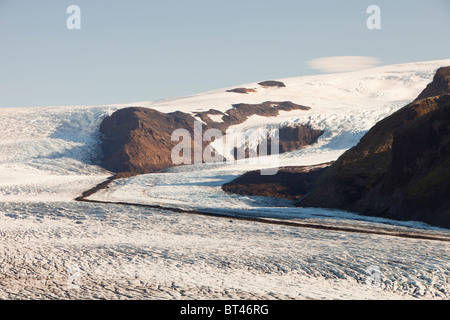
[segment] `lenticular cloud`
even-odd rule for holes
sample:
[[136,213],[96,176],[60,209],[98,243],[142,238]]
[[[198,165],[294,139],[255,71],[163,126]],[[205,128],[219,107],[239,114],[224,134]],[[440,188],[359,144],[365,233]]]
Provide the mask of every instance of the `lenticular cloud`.
[[333,57],[329,57],[313,59],[308,62],[309,68],[322,72],[327,73],[331,73],[348,72],[362,70],[371,68],[379,65],[381,61],[377,58],[373,57],[355,56],[337,56]]

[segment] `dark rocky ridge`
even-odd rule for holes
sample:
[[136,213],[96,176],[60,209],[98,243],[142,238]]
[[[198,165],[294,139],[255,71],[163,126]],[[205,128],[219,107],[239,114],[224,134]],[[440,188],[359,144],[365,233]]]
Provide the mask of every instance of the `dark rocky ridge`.
[[273,196],[297,200],[296,205],[306,207],[319,207],[343,209],[367,215],[386,217],[391,219],[420,221],[450,229],[450,66],[438,70],[433,80],[414,102],[379,122],[365,135],[357,145],[346,152],[334,163],[327,168],[321,169],[306,176],[307,184],[303,181],[302,174],[281,170],[279,175],[274,177],[265,177],[253,172],[247,174],[224,186],[225,191],[248,195]]
[[222,189],[227,192],[243,195],[271,197],[281,198],[291,200],[296,200],[300,198],[309,191],[314,188],[318,177],[331,163],[312,166],[286,167],[279,168],[278,172],[274,175],[261,175],[261,171],[251,171],[230,182],[223,185]]
[[416,101],[376,124],[361,140],[359,144],[345,153],[328,169],[322,173],[318,180],[318,186],[297,202],[297,206],[337,208],[374,216],[378,216],[401,220],[416,220],[443,227],[450,228],[450,95],[442,95]]
[[283,127],[279,129],[279,139],[280,153],[283,153],[292,151],[297,150],[303,147],[317,143],[318,139],[325,131],[314,129],[308,126],[300,125],[295,126],[289,126]]
[[171,141],[171,136],[173,131],[179,128],[186,128],[193,136],[195,119],[191,115],[180,112],[165,114],[149,108],[143,108],[133,107],[119,110],[115,112],[110,116],[104,119],[100,126],[100,131],[103,135],[102,147],[103,155],[102,166],[110,171],[120,173],[120,172],[143,173],[154,172],[172,166],[171,151],[179,142]]
[[[198,112],[194,115],[199,118],[207,125],[218,129],[225,133],[226,129],[231,126],[242,123],[247,120],[250,116],[255,115],[270,117],[274,117],[278,115],[280,111],[305,110],[309,110],[312,108],[296,104],[289,101],[278,102],[267,101],[259,104],[234,104],[231,109],[228,110],[224,113],[214,109],[204,112]],[[210,119],[209,115],[223,115],[222,120],[224,122],[216,122]]]
[[450,67],[443,67],[438,69],[435,75],[433,80],[416,99],[415,101],[430,97],[446,94],[450,94]]
[[225,91],[227,92],[236,93],[245,94],[257,92],[257,90],[256,89],[240,88],[234,88],[236,89],[232,89]]
[[[112,172],[140,174],[155,172],[173,166],[171,154],[174,147],[179,144],[179,141],[171,141],[173,131],[180,128],[188,130],[191,135],[191,160],[196,156],[194,152],[203,152],[210,142],[203,141],[201,148],[194,148],[194,124],[196,120],[194,116],[198,117],[204,122],[201,129],[206,130],[214,128],[224,133],[229,126],[244,122],[250,116],[256,114],[262,116],[277,116],[280,110],[288,111],[295,110],[307,110],[311,108],[287,102],[266,102],[259,104],[238,104],[224,113],[214,109],[204,112],[199,112],[193,115],[181,112],[177,112],[166,114],[152,109],[136,107],[121,109],[104,119],[100,127],[100,131],[103,135],[102,146],[103,155],[102,166]],[[315,142],[323,132],[303,127],[281,129],[280,145],[283,153]],[[223,122],[215,122],[208,115],[222,115]]]

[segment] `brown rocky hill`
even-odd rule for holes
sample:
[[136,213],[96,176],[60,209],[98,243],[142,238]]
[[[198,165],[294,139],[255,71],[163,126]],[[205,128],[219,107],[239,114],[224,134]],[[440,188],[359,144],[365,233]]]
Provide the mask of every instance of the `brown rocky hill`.
[[316,188],[297,201],[297,206],[337,208],[374,216],[378,216],[401,220],[416,220],[439,226],[450,228],[450,94],[436,96],[435,93],[449,93],[448,83],[450,67],[439,69],[433,81],[420,95],[423,99],[419,99],[379,122],[361,139],[360,143],[345,153],[329,168],[322,173],[318,179]]
[[242,88],[234,88],[236,89],[232,89],[225,91],[228,92],[244,94],[253,93],[258,91],[256,89]]
[[[191,135],[191,159],[194,159],[194,151],[202,153],[210,142],[203,141],[201,148],[194,148],[194,115],[203,121],[202,129],[206,130],[214,128],[224,133],[229,126],[244,122],[250,115],[271,116],[277,116],[280,110],[286,111],[297,110],[307,110],[311,108],[295,104],[289,101],[281,102],[272,102],[268,101],[260,104],[236,104],[229,110],[223,113],[213,109],[203,112],[198,112],[193,115],[181,112],[163,113],[152,109],[133,107],[118,110],[101,123],[100,131],[103,135],[102,144],[103,159],[102,166],[112,172],[141,174],[154,172],[174,166],[171,157],[173,149],[180,141],[171,141],[173,131],[177,129],[187,129]],[[280,129],[280,145],[281,153],[297,149],[316,142],[318,137],[324,132],[318,130],[314,130],[306,126],[299,125],[295,127],[288,127]],[[217,122],[211,119],[210,115],[222,115],[222,121]]]
[[315,185],[317,178],[332,163],[326,163],[321,165],[309,166],[287,167],[279,168],[278,172],[274,175],[262,175],[261,171],[257,170],[248,172],[230,182],[223,185],[222,189],[226,192],[243,195],[271,197],[281,198],[291,200],[297,200],[312,189]]
[[102,166],[107,169],[113,172],[121,172],[142,173],[153,172],[170,167],[172,166],[171,151],[179,142],[171,141],[171,136],[173,131],[179,128],[185,128],[192,133],[195,119],[190,115],[179,112],[177,113],[165,114],[152,109],[132,107],[119,110],[108,117],[101,123],[100,131],[103,135],[102,147],[103,155]]

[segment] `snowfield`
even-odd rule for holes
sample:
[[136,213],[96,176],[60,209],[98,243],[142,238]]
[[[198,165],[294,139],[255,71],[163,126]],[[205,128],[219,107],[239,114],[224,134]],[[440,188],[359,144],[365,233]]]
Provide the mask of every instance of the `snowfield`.
[[[412,101],[432,79],[437,67],[450,65],[450,60],[446,60],[388,66],[358,72],[280,79],[287,88],[264,88],[255,83],[236,86],[257,90],[248,94],[229,93],[227,88],[181,98],[125,105],[0,109],[0,254],[1,260],[0,299],[101,299],[244,299],[448,299],[450,295],[450,231],[415,222],[402,222],[366,217],[342,211],[293,207],[290,201],[268,198],[231,195],[221,191],[221,185],[250,170],[282,166],[314,165],[334,160],[351,147],[378,121]],[[163,112],[181,111],[186,112],[208,111],[212,108],[224,112],[237,103],[260,103],[265,101],[290,101],[313,108],[280,113],[277,117],[252,116],[243,123],[230,128],[227,138],[243,133],[250,145],[256,145],[257,137],[265,130],[275,130],[284,125],[304,124],[326,131],[315,145],[274,158],[176,167],[163,172],[114,181],[109,187],[91,196],[89,200],[142,204],[223,214],[223,218],[126,205],[74,202],[74,198],[112,175],[100,167],[100,135],[97,129],[104,118],[119,109],[128,106],[150,107]],[[324,230],[233,219],[234,216],[253,217],[275,221],[311,222],[316,224],[434,235],[438,240],[410,239],[395,236]],[[233,151],[223,148],[222,139],[212,145],[225,156]],[[211,119],[220,122],[222,117],[211,115]]]
[[[448,284],[450,251],[448,244],[438,241],[417,240],[289,227],[211,217],[190,215],[131,207],[77,203],[11,203],[1,205],[2,212],[0,230],[2,241],[0,248],[1,263],[0,298],[69,299],[280,299],[442,299],[450,296]],[[69,289],[73,266],[79,268],[79,280],[74,283],[77,287]],[[378,268],[380,273],[370,274]]]

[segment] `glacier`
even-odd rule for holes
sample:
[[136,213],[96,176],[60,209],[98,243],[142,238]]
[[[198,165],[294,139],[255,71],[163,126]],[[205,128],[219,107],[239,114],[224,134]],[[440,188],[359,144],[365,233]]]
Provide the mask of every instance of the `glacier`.
[[[257,90],[248,94],[229,93],[227,88],[185,97],[120,105],[0,108],[0,204],[1,264],[0,298],[67,298],[224,299],[259,298],[300,299],[443,299],[450,297],[450,249],[448,245],[449,231],[413,221],[405,222],[362,216],[344,211],[293,207],[291,202],[279,199],[231,195],[221,191],[221,185],[245,172],[266,167],[268,162],[242,160],[220,164],[206,164],[176,167],[163,172],[115,180],[109,187],[94,194],[88,199],[111,204],[74,202],[76,197],[113,174],[100,167],[100,135],[97,129],[103,119],[118,109],[130,106],[150,107],[163,112],[183,111],[192,113],[216,109],[223,112],[236,103],[260,103],[266,101],[288,101],[312,107],[309,111],[299,110],[281,113],[276,117],[253,116],[244,122],[231,128],[230,132],[246,131],[249,144],[254,144],[260,130],[294,124],[304,124],[326,131],[317,143],[304,149],[280,155],[279,166],[312,165],[335,160],[362,137],[375,123],[413,100],[431,80],[437,68],[450,65],[450,59],[380,67],[356,72],[280,79],[286,88],[261,88],[256,82],[238,86]],[[232,216],[255,217],[277,221],[304,221],[323,224],[387,230],[394,232],[426,232],[444,240],[438,241],[301,228],[231,219]],[[154,205],[222,214],[230,219],[177,213],[170,210],[121,205],[113,202]],[[67,288],[68,269],[75,264],[81,269],[81,291]],[[370,271],[373,267],[381,273],[376,287],[369,285]],[[215,147],[224,154],[231,151],[221,149],[221,141],[215,141]]]

